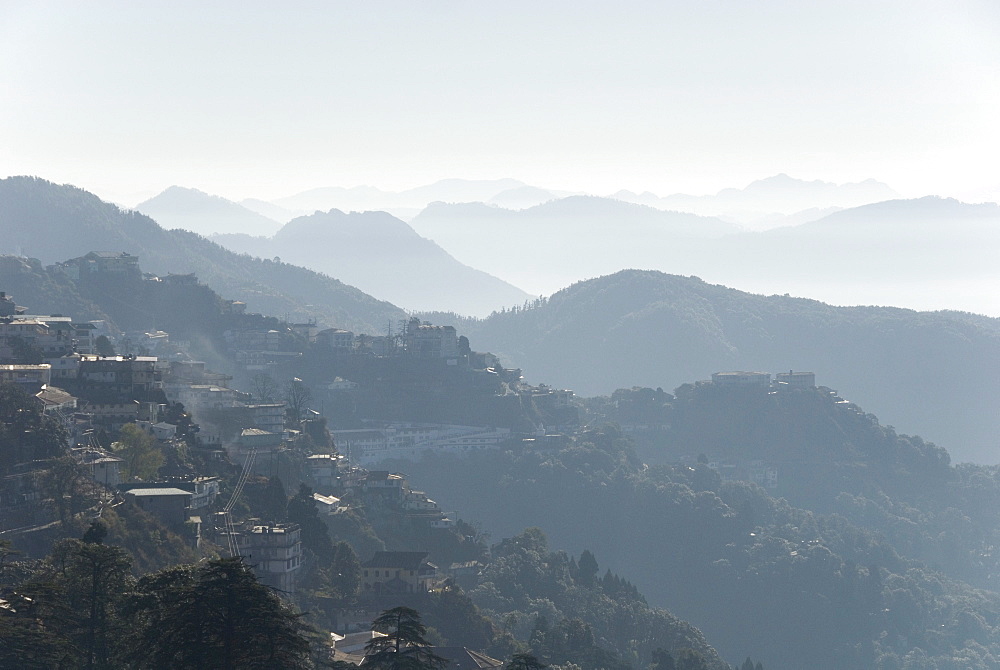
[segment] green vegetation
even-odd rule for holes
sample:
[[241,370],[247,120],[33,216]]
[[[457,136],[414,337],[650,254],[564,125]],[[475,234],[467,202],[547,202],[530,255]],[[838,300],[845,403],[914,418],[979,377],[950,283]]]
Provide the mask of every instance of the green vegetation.
[[435,653],[426,637],[427,633],[426,627],[421,621],[419,613],[411,608],[400,606],[382,612],[372,623],[372,629],[385,634],[385,637],[375,637],[365,647],[365,664],[370,665],[377,670],[442,670],[449,661]]
[[504,632],[526,642],[532,653],[545,663],[557,665],[572,663],[586,670],[640,668],[645,666],[656,649],[693,649],[713,668],[720,667],[721,660],[698,630],[664,610],[650,607],[634,585],[609,571],[599,578],[597,562],[592,553],[585,550],[578,561],[561,552],[549,552],[547,539],[539,528],[531,528],[492,547],[491,560],[482,572],[478,584],[468,595],[494,620],[504,623]]
[[164,454],[156,447],[156,438],[132,423],[123,426],[120,432],[118,441],[112,444],[112,448],[116,456],[123,459],[122,468],[122,480],[138,479],[146,481],[153,481],[165,460]]
[[178,565],[136,580],[132,577],[130,554],[120,547],[103,543],[109,534],[102,524],[94,523],[81,540],[60,540],[44,560],[19,564],[16,570],[8,570],[5,597],[9,606],[0,609],[0,664],[4,667],[90,669],[189,667],[238,668],[311,668],[308,632],[299,618],[275,594],[258,583],[251,572],[235,559],[211,561],[195,565]]
[[300,616],[292,611],[273,591],[258,583],[252,572],[238,559],[224,559],[197,566],[179,566],[139,579],[128,611],[138,628],[134,639],[136,643],[126,656],[134,668],[192,667],[235,668],[311,668],[309,636]]
[[14,465],[22,463],[59,457],[65,452],[67,436],[65,430],[57,420],[43,415],[34,399],[13,383],[0,382],[0,473],[7,474]]

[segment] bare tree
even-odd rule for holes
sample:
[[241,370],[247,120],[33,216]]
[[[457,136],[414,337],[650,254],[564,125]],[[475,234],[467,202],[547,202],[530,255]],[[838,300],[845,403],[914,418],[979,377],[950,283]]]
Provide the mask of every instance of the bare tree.
[[300,378],[294,378],[285,385],[285,399],[288,405],[288,412],[290,421],[297,426],[301,421],[303,413],[307,408],[307,405],[310,401],[312,397],[311,391]]
[[271,376],[265,373],[258,373],[252,377],[252,394],[255,400],[259,403],[275,403],[278,392],[278,385]]

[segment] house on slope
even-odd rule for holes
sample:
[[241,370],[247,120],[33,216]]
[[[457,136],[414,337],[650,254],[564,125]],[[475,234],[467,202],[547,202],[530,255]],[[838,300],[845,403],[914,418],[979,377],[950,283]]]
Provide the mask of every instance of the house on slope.
[[437,566],[427,561],[428,552],[377,551],[372,559],[362,565],[362,593],[376,595],[389,594],[420,593],[430,591],[438,581]]

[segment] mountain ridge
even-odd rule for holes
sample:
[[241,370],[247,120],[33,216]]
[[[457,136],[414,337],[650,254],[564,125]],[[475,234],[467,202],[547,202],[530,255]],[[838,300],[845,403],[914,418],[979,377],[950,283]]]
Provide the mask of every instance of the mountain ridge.
[[142,268],[158,274],[195,272],[200,280],[229,298],[246,302],[250,311],[286,315],[294,319],[316,319],[329,325],[370,333],[380,333],[387,322],[394,322],[407,316],[402,309],[367,294],[334,278],[272,259],[262,259],[236,254],[194,233],[182,230],[166,230],[149,217],[133,210],[124,210],[74,186],[57,184],[35,177],[11,177],[0,181],[0,222],[6,234],[0,242],[0,252],[37,256],[44,265],[59,262],[97,250],[125,251],[138,255]]
[[333,209],[293,219],[269,238],[240,235],[213,236],[213,240],[235,251],[263,257],[279,256],[287,261],[326,273],[336,272],[343,280],[369,293],[386,297],[394,303],[413,309],[441,308],[469,315],[484,316],[494,309],[522,303],[532,296],[511,284],[458,261],[432,240],[422,237],[407,223],[385,212],[344,212]]
[[818,383],[839,389],[846,397],[870,408],[891,423],[902,425],[949,449],[958,459],[1000,463],[996,434],[1000,434],[1000,421],[993,409],[1000,400],[1000,381],[993,372],[1000,368],[1000,319],[959,312],[927,312],[885,307],[838,307],[810,299],[752,294],[690,278],[653,271],[625,270],[599,278],[578,282],[529,308],[494,314],[486,320],[461,322],[469,338],[536,378],[572,389],[581,395],[598,395],[634,385],[670,388],[690,379],[703,379],[720,370],[812,370]]
[[280,223],[233,201],[195,189],[182,187],[174,185],[168,188],[156,196],[136,205],[134,209],[147,215],[170,228],[180,228],[204,235],[228,232],[247,232],[251,234],[271,234],[280,227]]

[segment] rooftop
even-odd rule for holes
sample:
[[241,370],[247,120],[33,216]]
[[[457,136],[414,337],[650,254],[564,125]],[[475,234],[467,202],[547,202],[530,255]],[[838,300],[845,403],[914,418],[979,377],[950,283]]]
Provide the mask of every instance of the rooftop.
[[137,488],[126,491],[126,495],[130,495],[138,497],[173,496],[185,496],[190,497],[193,495],[188,491],[172,487],[170,488]]

